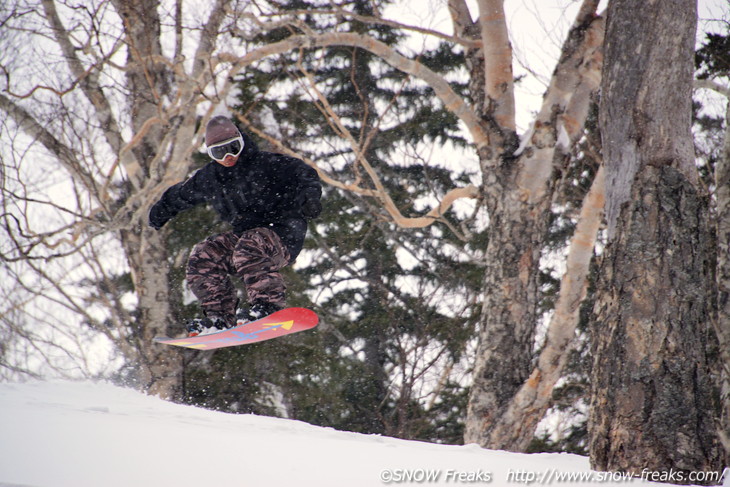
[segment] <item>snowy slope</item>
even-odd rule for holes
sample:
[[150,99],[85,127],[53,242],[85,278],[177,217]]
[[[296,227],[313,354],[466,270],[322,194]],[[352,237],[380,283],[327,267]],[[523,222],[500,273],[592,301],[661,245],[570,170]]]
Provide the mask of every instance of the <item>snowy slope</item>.
[[[590,471],[587,458],[564,454],[527,455],[479,449],[475,446],[444,446],[336,431],[290,420],[215,412],[170,403],[129,390],[101,383],[54,382],[22,384],[0,384],[0,487],[17,486],[99,487],[190,486],[319,486],[446,485],[540,485],[541,475],[545,483],[557,484],[558,477],[570,474],[593,475],[593,482],[575,479],[569,485],[614,485],[628,482],[614,482]],[[634,479],[630,485],[656,485]]]

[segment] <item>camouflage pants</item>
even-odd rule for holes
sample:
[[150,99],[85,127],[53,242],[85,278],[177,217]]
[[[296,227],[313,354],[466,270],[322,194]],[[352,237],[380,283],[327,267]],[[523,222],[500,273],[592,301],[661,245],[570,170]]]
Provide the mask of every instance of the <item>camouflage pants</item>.
[[187,264],[186,277],[189,287],[198,299],[206,316],[219,316],[234,324],[237,302],[236,291],[229,276],[236,275],[242,280],[246,288],[249,302],[264,301],[284,307],[286,298],[286,286],[279,270],[289,263],[289,251],[275,232],[267,228],[256,228],[245,232],[240,237],[231,232],[215,235],[196,245],[192,251]]

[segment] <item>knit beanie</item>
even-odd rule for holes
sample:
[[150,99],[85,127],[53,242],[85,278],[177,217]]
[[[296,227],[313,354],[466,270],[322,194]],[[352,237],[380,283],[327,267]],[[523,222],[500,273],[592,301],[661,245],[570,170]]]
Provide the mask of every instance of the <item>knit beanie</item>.
[[234,124],[226,116],[214,116],[208,123],[206,129],[206,134],[205,138],[206,146],[210,146],[220,142],[238,137],[241,134]]

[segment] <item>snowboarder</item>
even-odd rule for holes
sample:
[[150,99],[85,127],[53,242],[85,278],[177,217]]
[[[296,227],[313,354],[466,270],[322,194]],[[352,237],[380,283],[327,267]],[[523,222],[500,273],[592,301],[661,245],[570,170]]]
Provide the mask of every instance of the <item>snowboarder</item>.
[[207,124],[205,139],[208,154],[213,160],[196,172],[188,179],[169,188],[150,210],[149,225],[158,230],[180,212],[202,203],[210,203],[223,220],[231,224],[231,231],[211,236],[194,247],[187,262],[186,277],[189,287],[199,300],[204,316],[187,323],[189,337],[236,326],[238,300],[230,276],[238,276],[244,283],[250,307],[243,319],[252,320],[259,319],[285,307],[286,288],[280,269],[294,261],[302,249],[309,219],[316,218],[321,212],[321,185],[316,171],[298,159],[279,154],[260,151],[248,135],[224,116],[215,116]]

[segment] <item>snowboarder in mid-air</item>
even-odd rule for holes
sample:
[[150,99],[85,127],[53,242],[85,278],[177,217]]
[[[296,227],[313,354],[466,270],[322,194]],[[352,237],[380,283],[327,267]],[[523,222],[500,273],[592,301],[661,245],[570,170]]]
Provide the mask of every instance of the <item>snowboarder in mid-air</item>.
[[149,225],[158,230],[180,212],[203,203],[210,203],[223,220],[231,224],[231,231],[211,236],[195,246],[190,255],[186,271],[187,284],[200,302],[204,317],[191,320],[187,326],[190,337],[236,326],[238,298],[230,276],[235,274],[244,282],[250,309],[241,317],[248,322],[259,319],[285,307],[286,288],[280,269],[294,261],[302,249],[309,219],[316,218],[321,212],[321,185],[316,171],[299,159],[259,150],[249,136],[226,117],[217,115],[207,124],[205,139],[208,154],[213,160],[184,181],[170,187],[150,210]]

